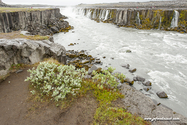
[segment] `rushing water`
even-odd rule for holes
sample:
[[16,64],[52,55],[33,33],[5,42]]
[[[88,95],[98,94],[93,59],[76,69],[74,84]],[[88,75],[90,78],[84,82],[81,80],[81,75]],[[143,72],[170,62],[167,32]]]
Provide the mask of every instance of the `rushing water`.
[[[85,50],[95,57],[100,58],[103,63],[102,68],[109,66],[115,67],[117,71],[124,73],[127,77],[132,78],[137,75],[143,77],[152,82],[152,89],[148,92],[143,92],[146,94],[150,94],[152,99],[154,99],[163,104],[171,108],[175,111],[184,115],[187,116],[187,97],[186,99],[187,90],[187,34],[181,34],[177,32],[169,32],[157,30],[140,30],[129,28],[119,28],[113,24],[103,23],[98,23],[82,15],[77,15],[72,12],[71,8],[61,9],[62,14],[68,16],[67,20],[74,28],[74,33],[71,31],[67,33],[61,33],[54,35],[54,41],[61,44],[68,50]],[[134,66],[138,70],[133,74],[129,73],[128,70],[120,66],[122,64],[129,64],[133,68]],[[161,90],[165,91],[168,95],[170,99],[161,99],[157,97],[156,92]],[[138,89],[142,89],[144,87],[135,82],[134,86]],[[71,43],[80,43],[74,46],[67,46]],[[131,50],[133,53],[126,53],[126,50]],[[106,55],[105,59],[101,58]],[[114,56],[114,60],[110,59]]]

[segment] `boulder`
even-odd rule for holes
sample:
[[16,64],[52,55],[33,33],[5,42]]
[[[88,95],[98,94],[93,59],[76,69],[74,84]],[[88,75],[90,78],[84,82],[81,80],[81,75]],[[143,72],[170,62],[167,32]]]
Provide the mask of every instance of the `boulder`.
[[146,79],[139,76],[137,76],[132,78],[134,79],[132,80],[137,81],[144,82],[145,80]]
[[135,68],[128,71],[132,73],[136,72],[137,69]]
[[148,92],[151,88],[152,87],[144,87],[144,89],[143,87],[144,91]]
[[168,98],[167,94],[163,91],[160,91],[156,93],[159,98]]
[[129,79],[130,78],[126,78],[125,80],[124,78],[124,82],[129,83],[131,85],[135,84],[134,83],[134,81]]
[[127,69],[129,69],[130,65],[128,64],[121,64],[121,66]]
[[53,26],[52,28],[51,26],[51,31],[54,33],[58,33],[59,32],[59,28],[58,30],[57,26]]
[[11,39],[13,40],[5,39],[0,39],[0,59],[1,57],[0,64],[0,75],[4,75],[8,73],[8,71],[12,64],[16,64],[20,63],[27,64],[33,64],[43,60],[44,58],[48,58],[51,57],[55,59],[64,64],[66,64],[66,54],[65,56],[66,51],[64,47],[62,45],[55,43],[53,43],[48,40],[40,40],[40,41],[24,39]]
[[153,84],[149,81],[145,82],[142,84],[146,86],[151,86]]
[[126,53],[131,53],[131,50],[126,50]]

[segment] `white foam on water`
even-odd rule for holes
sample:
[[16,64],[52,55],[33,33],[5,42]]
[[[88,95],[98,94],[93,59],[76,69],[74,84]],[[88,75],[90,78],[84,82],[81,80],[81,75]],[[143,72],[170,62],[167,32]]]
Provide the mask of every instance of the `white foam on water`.
[[176,54],[178,55],[173,55],[166,53],[160,53],[162,54],[157,54],[154,56],[162,58],[164,58],[162,59],[169,63],[178,63],[187,64],[187,59],[182,55]]

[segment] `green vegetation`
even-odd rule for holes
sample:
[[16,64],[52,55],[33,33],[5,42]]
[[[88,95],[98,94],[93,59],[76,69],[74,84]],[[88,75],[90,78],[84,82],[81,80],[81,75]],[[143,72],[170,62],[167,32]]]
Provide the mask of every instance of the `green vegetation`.
[[23,64],[12,64],[9,70],[13,70],[13,71],[25,68],[29,65]]
[[34,35],[26,35],[20,34],[20,31],[12,31],[14,32],[6,33],[0,33],[0,39],[5,39],[3,38],[8,39],[23,38],[33,40],[48,40],[50,36],[46,36]]
[[[71,66],[63,65],[51,59],[50,60],[46,60],[38,65],[36,69],[29,70],[31,76],[25,80],[31,82],[30,86],[30,90],[32,94],[32,100],[43,102],[44,101],[52,102],[56,104],[56,106],[62,108],[60,109],[65,109],[71,106],[72,103],[75,103],[74,100],[87,95],[93,95],[98,102],[98,105],[94,117],[93,124],[124,124],[129,125],[134,124],[147,125],[151,123],[145,121],[141,118],[133,115],[126,111],[124,108],[116,106],[113,102],[120,98],[124,98],[124,95],[121,94],[117,88],[118,83],[115,78],[111,73],[114,70],[111,67],[106,70],[100,70],[99,72],[93,71],[93,75],[94,75],[93,79],[85,79],[84,76],[87,75],[87,71],[85,69],[81,69],[75,70],[75,66],[69,65]],[[35,104],[31,108],[32,111],[38,108]],[[124,78],[125,76],[121,74],[116,75],[120,78]]]
[[24,38],[32,40],[48,40],[49,38],[49,36],[42,36],[38,35],[30,36],[32,35],[25,36],[27,35],[20,34],[20,38]]
[[25,11],[29,11],[27,12],[34,11],[40,11],[49,10],[52,8],[41,8],[37,9],[31,8],[12,8],[4,7],[0,7],[0,13],[8,12],[12,12]]

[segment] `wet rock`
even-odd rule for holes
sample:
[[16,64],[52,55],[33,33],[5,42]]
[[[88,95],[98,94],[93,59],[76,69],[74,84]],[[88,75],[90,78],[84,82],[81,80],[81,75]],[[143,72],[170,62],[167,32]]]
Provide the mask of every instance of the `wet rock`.
[[137,81],[144,82],[145,80],[146,79],[139,76],[137,76],[132,78],[134,79],[132,80]]
[[71,43],[67,46],[75,46],[73,45],[75,44]]
[[82,63],[85,64],[91,62],[88,60],[82,60]]
[[153,84],[149,81],[145,82],[142,84],[145,86],[151,86]]
[[137,69],[135,68],[131,70],[128,71],[132,73],[136,72]]
[[57,26],[52,26],[54,27],[51,27],[52,32],[54,33],[58,33],[59,32],[59,28],[58,30]]
[[152,87],[144,87],[144,89],[143,87],[144,91],[148,92],[151,88]]
[[131,53],[131,50],[126,50],[126,53]]
[[97,68],[94,64],[88,71],[88,75],[91,75],[94,70],[97,70]]
[[53,36],[50,36],[49,41],[53,42],[54,44],[54,40]]
[[168,98],[167,94],[163,91],[160,91],[156,93],[159,98]]
[[121,64],[121,66],[127,69],[129,69],[130,65],[128,64]]
[[124,78],[124,82],[129,83],[131,85],[135,84],[134,83],[134,81],[129,79],[130,78],[126,78],[125,80]]
[[95,63],[97,64],[101,64],[101,61],[100,60],[96,60]]
[[111,57],[112,60],[114,60],[114,57]]
[[107,57],[104,56],[103,58],[105,59]]

